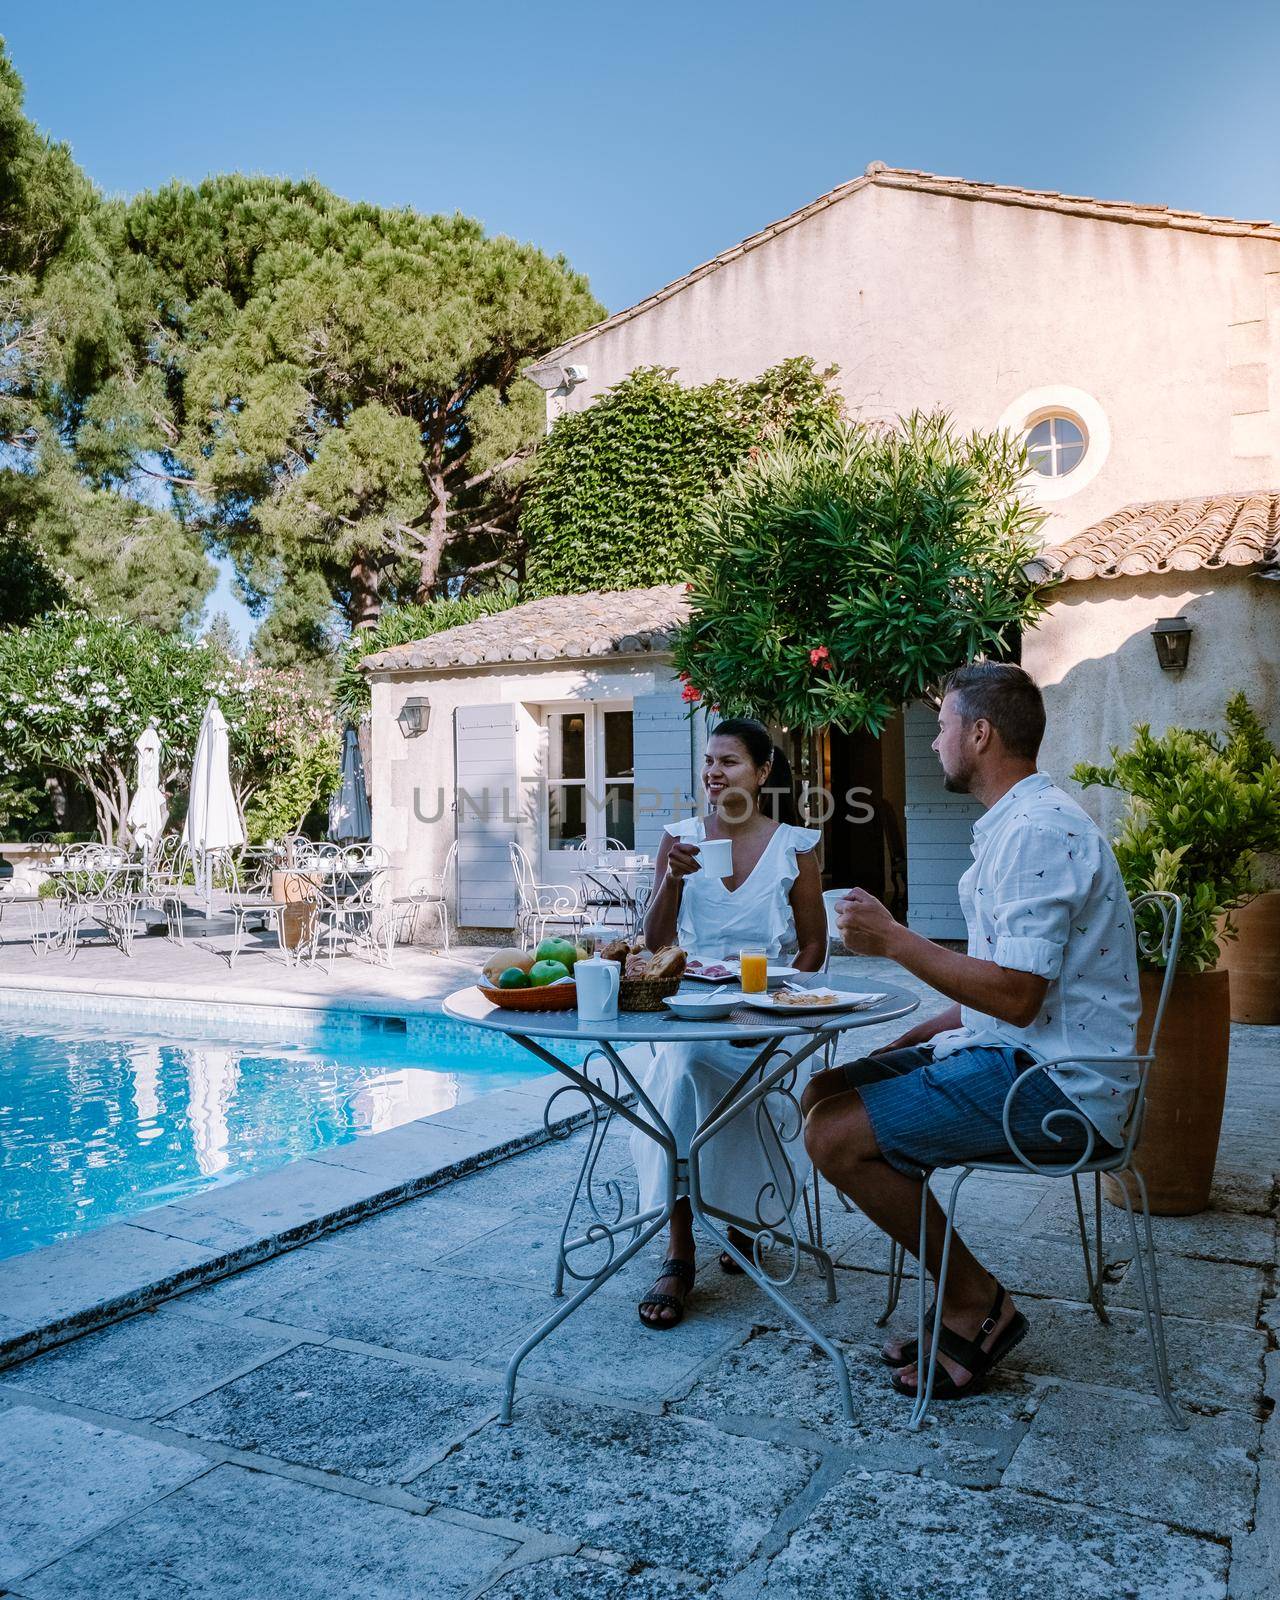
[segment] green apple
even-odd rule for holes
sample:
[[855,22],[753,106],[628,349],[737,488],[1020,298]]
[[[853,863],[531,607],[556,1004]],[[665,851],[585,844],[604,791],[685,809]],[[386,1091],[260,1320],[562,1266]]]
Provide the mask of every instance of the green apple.
[[502,989],[519,989],[531,986],[530,976],[520,968],[512,966],[504,970],[500,975],[498,981],[498,987]]
[[572,941],[562,938],[551,937],[543,940],[539,945],[536,952],[536,958],[538,962],[552,961],[561,963],[567,972],[571,972],[578,957],[577,945]]
[[528,976],[532,986],[544,986],[570,976],[568,968],[561,960],[541,959],[534,964]]

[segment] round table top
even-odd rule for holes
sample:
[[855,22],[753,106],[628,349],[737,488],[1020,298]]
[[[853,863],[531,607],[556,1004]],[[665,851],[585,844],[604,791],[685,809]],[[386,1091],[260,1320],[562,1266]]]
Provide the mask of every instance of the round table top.
[[[504,1033],[533,1037],[618,1042],[725,1041],[825,1031],[834,1032],[896,1020],[917,1009],[920,998],[896,986],[878,982],[853,991],[881,994],[884,998],[866,1009],[815,1014],[793,1013],[781,1018],[768,1011],[753,1012],[750,1021],[727,1019],[694,1022],[678,1018],[664,1008],[662,1012],[622,1012],[607,1021],[581,1022],[576,1011],[538,1012],[502,1009],[488,1000],[475,985],[455,992],[444,1000],[443,1009],[451,1018]],[[835,987],[828,974],[812,974],[812,986]],[[702,985],[692,984],[682,987],[681,993],[706,992]]]

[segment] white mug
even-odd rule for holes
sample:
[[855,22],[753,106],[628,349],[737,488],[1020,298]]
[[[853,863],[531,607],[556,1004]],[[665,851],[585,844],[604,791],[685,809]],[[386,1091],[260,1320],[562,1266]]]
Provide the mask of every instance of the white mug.
[[579,1020],[585,1022],[600,1022],[612,1020],[617,1016],[621,966],[619,962],[596,957],[575,962],[574,973],[577,991],[577,1009]]
[[699,866],[713,877],[724,879],[732,875],[734,870],[732,848],[732,841],[727,839],[715,839],[701,841],[697,846]]

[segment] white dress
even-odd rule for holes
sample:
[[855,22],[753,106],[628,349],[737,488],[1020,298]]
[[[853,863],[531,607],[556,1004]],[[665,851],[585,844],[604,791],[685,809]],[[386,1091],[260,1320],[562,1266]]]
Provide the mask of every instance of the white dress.
[[[798,856],[815,848],[821,835],[815,831],[780,823],[747,880],[734,891],[704,870],[685,877],[677,923],[677,942],[700,960],[736,959],[743,948],[763,949],[771,959],[794,954],[798,945],[789,895],[798,874]],[[752,1061],[759,1047],[743,1048],[728,1043],[702,1042],[665,1045],[636,1075],[675,1137],[683,1157],[696,1129]],[[775,1220],[781,1211],[777,1200],[765,1192],[775,1179],[762,1146],[754,1111],[748,1111],[717,1134],[700,1152],[702,1200],[750,1222],[759,1215]],[[666,1191],[665,1158],[657,1145],[634,1131],[630,1143],[638,1177],[641,1210],[662,1205]],[[784,1149],[799,1186],[807,1175],[808,1161],[798,1127],[781,1148],[767,1131],[780,1172],[787,1164],[778,1159]],[[668,825],[666,831],[679,841],[699,843],[706,837],[701,817]]]

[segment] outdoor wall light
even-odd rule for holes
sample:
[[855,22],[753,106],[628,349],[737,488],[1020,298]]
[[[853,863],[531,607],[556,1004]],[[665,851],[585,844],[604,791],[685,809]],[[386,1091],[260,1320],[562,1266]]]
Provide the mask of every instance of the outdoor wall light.
[[1190,639],[1193,629],[1189,621],[1182,617],[1159,618],[1150,632],[1153,638],[1160,667],[1167,671],[1184,671],[1188,664]]
[[428,699],[424,697],[409,697],[403,703],[396,719],[404,738],[410,738],[418,736],[426,732],[429,724],[431,707]]

